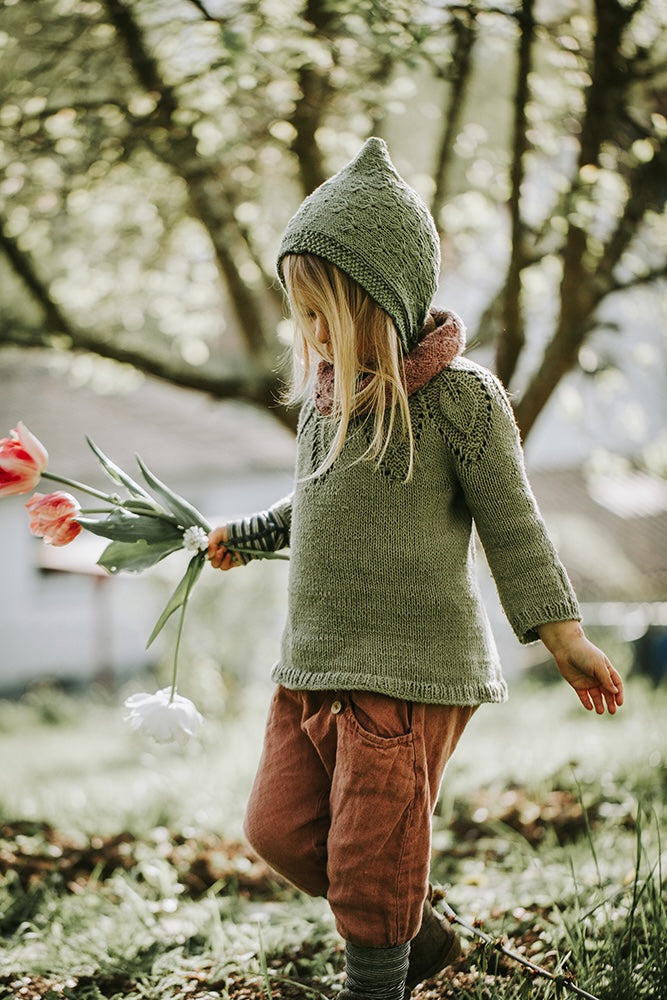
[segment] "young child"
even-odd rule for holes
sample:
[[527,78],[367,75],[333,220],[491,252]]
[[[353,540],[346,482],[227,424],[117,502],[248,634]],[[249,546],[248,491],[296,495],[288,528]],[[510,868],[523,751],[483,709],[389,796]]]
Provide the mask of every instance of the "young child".
[[430,830],[444,768],[471,716],[482,702],[503,702],[507,690],[475,578],[473,524],[481,540],[509,621],[522,643],[541,639],[586,709],[614,713],[624,698],[621,678],[601,651],[585,638],[573,589],[548,536],[526,477],[518,432],[505,391],[491,372],[463,356],[464,329],[454,313],[430,309],[440,271],[439,239],[427,207],[396,172],[382,139],[370,138],[353,161],[309,196],[289,222],[279,250],[278,272],[287,292],[295,324],[293,401],[301,401],[294,492],[267,511],[210,532],[210,564],[225,571],[250,559],[233,549],[290,550],[289,607],[262,756],[247,810],[245,832],[259,855],[304,892],[327,897],[346,947],[346,983],[342,1000],[399,1000],[457,956],[459,943],[450,925],[437,916],[429,901]]

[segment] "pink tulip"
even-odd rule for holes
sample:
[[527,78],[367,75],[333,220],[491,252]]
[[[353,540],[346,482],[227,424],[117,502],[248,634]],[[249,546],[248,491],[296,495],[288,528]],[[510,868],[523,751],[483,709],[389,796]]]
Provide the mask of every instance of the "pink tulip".
[[83,530],[81,526],[75,519],[80,512],[80,506],[74,497],[62,490],[46,495],[35,493],[25,505],[30,514],[30,529],[33,535],[44,538],[46,543],[55,546],[62,546],[68,544]]
[[4,496],[29,493],[36,486],[46,468],[48,460],[48,453],[39,440],[29,432],[23,423],[19,421],[15,429],[10,432],[10,437],[0,439],[0,496]]

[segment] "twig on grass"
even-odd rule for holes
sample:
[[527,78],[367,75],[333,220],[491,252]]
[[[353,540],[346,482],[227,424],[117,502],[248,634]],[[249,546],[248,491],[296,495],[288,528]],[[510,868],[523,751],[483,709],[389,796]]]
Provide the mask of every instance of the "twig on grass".
[[319,1000],[329,1000],[329,998],[319,990],[314,987],[301,983],[297,980],[269,971],[271,978],[279,983],[283,983],[287,984],[293,989],[300,990],[306,994],[319,998]]
[[574,984],[568,976],[561,974],[555,974],[532,962],[521,955],[510,950],[499,940],[481,930],[466,923],[458,915],[443,899],[438,902],[445,915],[451,923],[456,923],[465,930],[481,939],[485,945],[522,965],[535,976],[546,978],[554,983],[559,995],[565,987],[586,1000],[599,1000],[599,998]]

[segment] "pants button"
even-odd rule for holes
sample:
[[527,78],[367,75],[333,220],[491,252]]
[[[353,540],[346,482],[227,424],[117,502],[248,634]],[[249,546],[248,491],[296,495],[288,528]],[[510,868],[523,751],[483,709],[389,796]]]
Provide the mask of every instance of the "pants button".
[[331,711],[334,715],[340,713],[343,707],[341,700],[336,700],[332,702]]

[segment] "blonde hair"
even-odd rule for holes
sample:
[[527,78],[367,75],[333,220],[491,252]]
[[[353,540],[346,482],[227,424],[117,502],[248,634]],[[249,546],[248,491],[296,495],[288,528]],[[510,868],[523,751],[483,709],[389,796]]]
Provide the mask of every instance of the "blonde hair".
[[[292,381],[287,400],[291,403],[302,402],[312,394],[319,363],[322,357],[334,367],[334,385],[331,415],[336,424],[336,431],[325,459],[311,475],[316,477],[329,469],[343,448],[352,418],[360,415],[371,424],[371,441],[359,460],[370,459],[380,463],[386,452],[399,418],[409,446],[409,458],[405,479],[409,479],[413,470],[414,445],[401,342],[393,320],[357,283],[338,268],[323,259],[311,254],[292,254],[283,258],[282,267],[295,328],[292,356]],[[314,317],[320,316],[328,328],[329,342],[323,345],[315,338]]]

